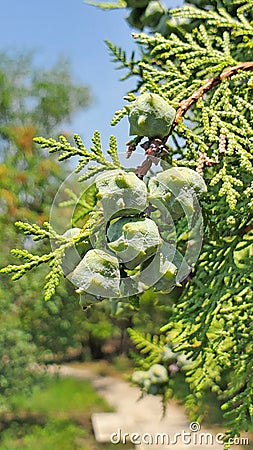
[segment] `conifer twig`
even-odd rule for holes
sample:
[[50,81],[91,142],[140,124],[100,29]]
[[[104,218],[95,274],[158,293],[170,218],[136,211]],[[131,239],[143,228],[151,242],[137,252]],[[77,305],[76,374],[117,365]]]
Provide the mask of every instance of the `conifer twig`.
[[[209,79],[188,98],[180,102],[179,107],[176,112],[175,118],[170,130],[169,134],[163,137],[162,142],[164,145],[168,139],[170,135],[177,125],[182,117],[191,106],[206,93],[212,89],[220,83],[225,79],[229,78],[234,75],[240,70],[246,71],[253,70],[253,61],[249,61],[247,62],[242,62],[235,66],[226,68],[218,75]],[[144,177],[148,171],[151,165],[149,158],[147,158],[141,165],[137,167],[135,171],[136,175],[140,178]]]
[[[240,70],[248,71],[249,70],[253,70],[253,61],[246,62],[242,62],[235,66],[227,68],[220,74],[216,76],[209,79],[187,99],[180,102],[180,106],[177,110],[175,118],[171,128],[171,132],[175,128],[180,120],[188,109],[200,98],[207,92],[212,89],[225,79],[230,77],[234,75]],[[165,142],[167,140],[168,136],[167,135],[164,139]]]

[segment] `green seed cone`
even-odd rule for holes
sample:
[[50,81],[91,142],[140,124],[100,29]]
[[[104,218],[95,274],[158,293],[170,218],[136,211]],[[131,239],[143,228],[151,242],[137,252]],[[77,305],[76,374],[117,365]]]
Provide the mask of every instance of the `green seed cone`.
[[176,286],[180,286],[181,281],[185,279],[190,272],[190,268],[183,256],[180,252],[176,250],[171,263],[160,279],[154,285],[154,289],[156,292],[160,292],[164,294],[172,291]]
[[160,173],[154,177],[150,179],[148,187],[149,187],[149,198],[150,202],[159,208],[162,204],[170,211],[173,218],[177,218],[185,214],[191,214],[194,212],[196,199],[208,190],[202,177],[196,171],[183,167],[174,167]]
[[109,241],[108,246],[125,265],[129,269],[133,269],[156,252],[161,240],[158,228],[154,221],[148,218],[123,218],[114,222],[109,226],[107,234]]
[[80,295],[79,305],[81,306],[83,310],[85,310],[91,306],[99,302],[100,300],[100,298],[91,294],[85,293]]
[[130,26],[131,26],[140,30],[142,30],[144,26],[140,19],[143,13],[143,8],[134,8],[126,19]]
[[149,0],[126,0],[127,6],[127,7],[134,8],[142,8],[147,6],[149,2]]
[[122,170],[114,170],[110,171],[107,171],[96,178],[95,183],[98,190],[98,198],[100,199],[104,212],[105,219],[115,218],[120,216],[133,215],[143,212],[147,205],[147,191],[146,184],[141,180],[132,172],[126,172]]
[[146,93],[139,96],[130,106],[129,115],[130,131],[130,135],[146,136],[152,138],[162,138],[168,134],[175,117],[176,112],[174,108],[169,105],[163,98],[156,94],[150,93]]
[[139,386],[143,386],[145,379],[147,379],[147,372],[143,371],[139,370],[141,371],[135,371],[132,376],[131,379],[132,382],[139,385]]
[[[91,248],[91,246],[87,241],[83,241],[78,243],[70,248],[66,248],[65,253],[62,259],[61,267],[64,274],[67,275],[74,270],[77,265],[78,265],[80,261],[82,256]],[[71,228],[66,231],[63,235],[63,237],[70,238],[68,239],[74,238],[80,234],[81,230],[80,228]]]
[[165,12],[159,1],[150,1],[142,16],[141,17],[141,21],[144,26],[152,27],[156,27],[158,24],[161,18],[165,13]]
[[148,372],[150,379],[151,383],[154,384],[159,384],[164,383],[168,381],[168,373],[166,369],[163,365],[157,364],[153,364],[155,365],[151,366]]
[[75,269],[69,276],[70,281],[74,284],[77,289],[77,292],[82,293],[88,293],[96,296],[107,297],[114,297],[119,295],[120,273],[118,259],[110,255],[110,254],[98,249],[93,249],[88,251],[84,257]]

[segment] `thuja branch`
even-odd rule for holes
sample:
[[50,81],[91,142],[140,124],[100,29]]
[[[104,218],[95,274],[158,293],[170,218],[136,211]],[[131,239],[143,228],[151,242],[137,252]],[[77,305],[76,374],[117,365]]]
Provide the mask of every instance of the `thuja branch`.
[[[253,61],[249,61],[240,63],[235,66],[229,67],[223,70],[220,74],[205,81],[203,85],[191,94],[190,97],[180,102],[178,108],[176,112],[175,118],[171,126],[169,133],[161,139],[156,139],[150,138],[148,141],[141,145],[145,150],[146,155],[148,155],[145,161],[141,165],[136,168],[135,173],[139,178],[143,178],[151,167],[152,163],[151,155],[157,157],[161,156],[165,153],[166,155],[166,147],[165,145],[169,137],[180,121],[189,108],[201,98],[208,92],[215,87],[224,80],[228,79],[232,76],[237,74],[240,71],[246,71],[253,70]],[[209,158],[210,166],[219,160],[214,161]],[[129,146],[128,150],[132,150]],[[202,155],[206,155],[203,152]],[[135,144],[134,147],[135,150]]]
[[[171,133],[177,125],[180,120],[189,108],[200,98],[204,96],[204,94],[211,90],[225,79],[227,79],[236,74],[239,70],[246,71],[253,70],[253,60],[248,62],[242,62],[235,66],[226,69],[220,74],[216,76],[209,79],[187,99],[182,101],[176,113],[175,119],[173,123],[171,129]],[[167,136],[164,138],[165,142],[168,138]]]
[[[71,158],[74,156],[79,156],[79,161],[75,172],[78,173],[85,168],[87,169],[85,174],[79,177],[79,181],[87,181],[87,179],[106,169],[117,169],[121,167],[118,155],[116,139],[113,135],[110,138],[109,148],[106,153],[111,157],[111,162],[107,159],[103,152],[101,144],[100,133],[95,131],[92,141],[93,144],[88,151],[77,133],[73,136],[76,146],[71,145],[68,141],[65,136],[60,136],[58,141],[52,138],[47,139],[42,137],[38,137],[34,138],[34,142],[38,143],[43,148],[48,148],[50,153],[54,153],[59,152],[61,156],[57,157],[60,162]],[[97,165],[88,165],[93,161]]]

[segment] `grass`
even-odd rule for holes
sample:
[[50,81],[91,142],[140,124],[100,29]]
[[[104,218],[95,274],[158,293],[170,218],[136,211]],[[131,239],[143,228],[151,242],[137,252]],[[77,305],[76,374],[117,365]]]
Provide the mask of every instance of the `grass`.
[[[101,411],[106,413],[113,410],[96,392],[89,381],[69,378],[63,378],[53,377],[48,379],[43,389],[41,388],[35,388],[29,397],[21,396],[16,397],[14,407],[14,418],[12,419],[8,428],[1,432],[0,443],[0,450],[110,450],[115,449],[115,445],[110,443],[106,444],[99,444],[95,441],[92,430],[90,419],[92,413]],[[20,420],[26,413],[29,418],[29,414],[34,415],[40,419],[38,424],[32,424],[25,420]],[[131,447],[125,445],[122,447],[117,445],[117,450],[126,450]]]
[[80,450],[78,449],[86,450],[90,449],[89,445],[79,445],[79,439],[85,439],[85,432],[75,424],[67,421],[54,419],[49,419],[49,420],[44,427],[37,425],[33,426],[28,429],[25,426],[24,429],[15,429],[15,427],[11,427],[8,431],[4,432],[3,435],[0,448],[6,450],[35,450]]
[[32,411],[36,413],[45,413],[53,417],[58,417],[65,418],[70,416],[76,419],[80,419],[83,415],[91,417],[90,416],[92,412],[101,411],[111,411],[107,404],[96,392],[88,380],[78,380],[70,378],[56,378],[58,377],[49,380],[44,389],[35,388],[30,398],[26,398],[22,396],[16,397],[14,404],[15,409],[21,410]]

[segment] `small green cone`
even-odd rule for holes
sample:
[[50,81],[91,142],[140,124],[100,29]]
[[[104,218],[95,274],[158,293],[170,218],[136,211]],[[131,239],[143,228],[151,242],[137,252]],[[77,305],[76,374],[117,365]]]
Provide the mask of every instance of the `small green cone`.
[[107,234],[109,241],[108,246],[125,265],[129,269],[133,269],[155,253],[161,242],[161,240],[158,228],[154,221],[148,218],[123,218],[114,222],[109,226]]
[[166,102],[163,98],[156,94],[152,93],[146,93],[137,97],[135,101],[131,103],[129,111],[130,135],[146,136],[152,138],[162,138],[170,132],[171,126],[175,118],[176,110]]
[[106,252],[98,249],[93,249],[88,251],[84,257],[75,269],[69,276],[70,281],[74,284],[78,293],[88,293],[96,296],[108,298],[109,297],[114,297],[119,295],[120,275],[118,259]]
[[147,206],[147,191],[146,184],[141,180],[132,172],[128,172],[121,170],[113,170],[111,171],[107,171],[97,176],[95,183],[98,190],[98,195],[101,202],[106,220],[122,216],[140,214]]

